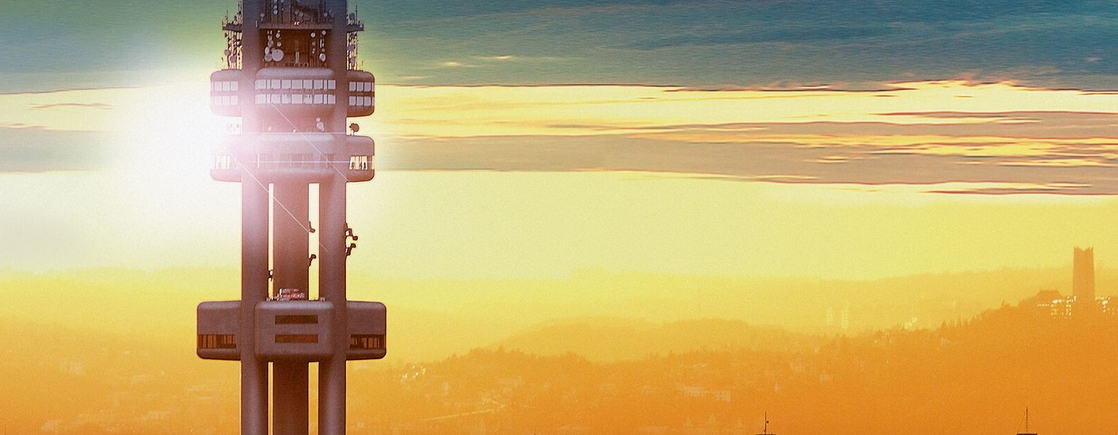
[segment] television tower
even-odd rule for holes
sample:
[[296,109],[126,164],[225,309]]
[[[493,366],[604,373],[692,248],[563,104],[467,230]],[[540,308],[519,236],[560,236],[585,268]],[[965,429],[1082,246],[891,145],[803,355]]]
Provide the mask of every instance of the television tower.
[[[374,111],[374,75],[357,68],[357,36],[364,26],[348,9],[347,0],[241,0],[239,12],[222,23],[226,38],[225,67],[211,75],[211,108],[218,115],[241,118],[240,131],[223,140],[210,175],[216,180],[242,183],[241,296],[239,301],[201,302],[197,314],[197,354],[204,359],[241,361],[241,435],[269,435],[269,367],[271,363],[272,434],[279,435],[307,435],[309,431],[309,363],[318,364],[318,434],[337,435],[346,434],[346,366],[348,360],[380,359],[385,355],[386,308],[382,303],[347,301],[346,262],[359,239],[345,219],[347,183],[370,181],[374,175],[374,140],[347,132],[347,118],[371,115]],[[318,297],[311,300],[309,274],[317,258]],[[310,190],[318,190],[317,229],[311,219]],[[318,246],[310,246],[311,233],[318,234]]]

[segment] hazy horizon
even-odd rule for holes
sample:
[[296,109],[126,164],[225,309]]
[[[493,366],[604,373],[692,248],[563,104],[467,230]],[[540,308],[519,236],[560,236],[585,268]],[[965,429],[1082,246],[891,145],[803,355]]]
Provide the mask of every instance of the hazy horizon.
[[[592,0],[391,2],[350,0],[349,9],[364,20],[355,68],[376,74],[375,115],[328,121],[339,136],[349,121],[376,141],[371,182],[347,186],[345,223],[361,240],[345,264],[348,298],[387,305],[387,358],[349,364],[349,433],[356,435],[751,435],[768,410],[780,435],[1015,433],[1027,405],[1042,435],[1099,435],[1116,432],[1118,315],[1109,298],[1118,291],[1118,64],[1114,1],[861,1]],[[238,1],[41,0],[0,6],[0,432],[58,434],[234,433],[239,423],[238,365],[198,359],[196,338],[236,344],[237,334],[197,335],[196,308],[201,301],[238,299],[241,286],[241,185],[214,181],[209,172],[225,138],[241,130],[237,120],[212,113],[210,74],[225,67],[222,20],[237,13]],[[309,297],[318,297],[318,267],[301,281],[302,252],[277,250],[284,261],[274,282],[309,282]],[[1081,262],[1078,289],[1072,297],[1073,248],[1093,247],[1093,272]],[[295,219],[305,229],[323,226],[313,212]],[[324,262],[317,233],[308,230],[310,252]],[[309,211],[318,208],[318,184],[309,185]],[[349,338],[381,343],[380,331]]]

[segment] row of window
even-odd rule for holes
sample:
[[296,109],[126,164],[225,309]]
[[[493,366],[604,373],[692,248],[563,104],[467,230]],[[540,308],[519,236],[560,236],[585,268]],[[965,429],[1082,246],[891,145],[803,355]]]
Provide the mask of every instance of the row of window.
[[349,82],[349,92],[373,92],[375,84],[371,82]]
[[222,170],[235,169],[237,166],[231,155],[218,155],[215,160],[214,169]]
[[350,156],[350,170],[358,170],[365,171],[372,170],[375,162],[375,156]]
[[302,80],[298,79],[258,79],[255,83],[255,89],[260,90],[332,90],[336,89],[336,80],[310,79],[306,79]]
[[284,94],[257,94],[255,98],[256,104],[266,104],[321,105],[321,104],[332,105],[336,104],[336,96],[332,94],[292,94],[282,93]]
[[[330,105],[336,104],[336,96],[332,94],[257,94],[255,98],[256,104]],[[213,106],[237,106],[240,104],[238,96],[234,95],[211,96]],[[373,107],[375,101],[373,97],[349,96],[349,106],[354,107]]]
[[[336,89],[336,80],[314,79],[258,79],[255,83],[255,89],[260,90],[332,90]],[[212,90],[216,92],[233,92],[238,91],[239,82],[235,81],[212,81]],[[375,89],[375,83],[371,82],[349,82],[349,92],[373,92]]]
[[[278,161],[271,160],[270,155],[261,154],[257,156],[256,166],[259,168],[280,168],[301,167],[324,166],[329,163],[330,157],[323,161],[314,161],[310,160],[311,154],[304,154],[284,155],[286,159]],[[374,169],[375,161],[375,156],[364,155],[350,156],[349,166],[349,170],[360,171],[369,171]],[[223,170],[237,169],[236,161],[230,155],[220,155],[215,158],[214,169]],[[277,323],[281,320],[277,317]]]
[[239,82],[235,81],[212,81],[212,90],[216,92],[233,92],[238,91]]
[[223,95],[219,96],[212,96],[212,105],[217,106],[235,106],[239,105],[239,97],[236,95]]
[[355,350],[381,350],[386,348],[386,340],[384,335],[351,335],[350,338],[349,348]]
[[199,334],[197,337],[197,345],[198,349],[236,349],[236,342],[235,335],[229,334]]
[[374,102],[373,97],[367,96],[363,97],[357,96],[349,96],[349,106],[354,107],[372,107]]

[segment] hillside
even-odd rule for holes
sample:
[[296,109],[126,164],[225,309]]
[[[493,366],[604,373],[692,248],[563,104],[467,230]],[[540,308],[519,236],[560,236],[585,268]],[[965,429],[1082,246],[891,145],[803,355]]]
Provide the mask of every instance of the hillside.
[[[1118,373],[1110,366],[1118,355],[1118,318],[1056,319],[1028,306],[1003,306],[967,321],[947,323],[931,330],[888,330],[852,336],[806,336],[734,321],[711,320],[656,323],[583,319],[556,322],[506,340],[503,347],[479,349],[425,364],[362,362],[349,365],[351,434],[524,434],[748,435],[757,432],[762,413],[768,411],[779,434],[869,434],[1016,433],[1025,405],[1033,411],[1033,428],[1045,435],[1085,435],[1115,433],[1118,425],[1111,417],[1118,406]],[[0,319],[0,374],[0,409],[8,410],[3,428],[14,433],[93,434],[231,433],[236,430],[238,375],[236,363],[202,361],[193,356],[192,342],[161,344],[140,338]],[[571,342],[547,337],[580,335],[589,358],[576,353],[559,353]],[[669,350],[628,359],[619,358],[657,345]],[[517,342],[535,343],[540,356],[510,347]],[[736,346],[717,346],[728,337],[739,337]],[[689,339],[704,330],[713,336]],[[679,343],[697,344],[689,351]]]
[[490,433],[587,434],[751,434],[759,431],[762,413],[768,411],[776,433],[791,435],[825,432],[832,434],[880,434],[1015,433],[1021,430],[1024,407],[1032,409],[1032,428],[1046,435],[1116,433],[1118,424],[1112,417],[1118,400],[1111,392],[1118,387],[1118,372],[1110,366],[1118,354],[1118,318],[1054,319],[1030,307],[1006,307],[984,313],[970,321],[947,324],[934,330],[890,330],[857,336],[833,338],[815,349],[783,351],[750,350],[745,348],[672,353],[630,361],[595,363],[576,355],[538,356],[510,349],[480,350],[439,362],[395,371],[359,374],[352,381],[377,394],[366,395],[356,404],[360,423],[380,434],[395,431],[406,434],[475,433],[483,428]]
[[637,360],[647,357],[702,350],[721,351],[744,349],[755,351],[780,352],[801,352],[814,348],[827,341],[824,337],[791,332],[775,327],[759,327],[740,320],[704,319],[658,323],[610,318],[582,318],[548,322],[536,328],[500,341],[491,347],[515,350],[538,355],[560,355],[570,353],[595,361]]

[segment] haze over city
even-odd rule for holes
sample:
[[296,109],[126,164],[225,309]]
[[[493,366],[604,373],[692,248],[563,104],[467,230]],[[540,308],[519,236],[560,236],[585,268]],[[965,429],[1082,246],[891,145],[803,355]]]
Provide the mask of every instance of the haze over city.
[[[767,410],[775,433],[1018,433],[1029,406],[1032,431],[1046,435],[1112,433],[1117,377],[1108,370],[1118,326],[1108,299],[1118,287],[1118,180],[1111,174],[1118,159],[1118,96],[1113,2],[952,1],[948,2],[552,0],[541,2],[349,1],[365,25],[357,60],[379,83],[376,115],[352,120],[377,143],[375,180],[349,187],[347,223],[361,234],[361,245],[348,260],[350,299],[383,301],[389,308],[387,358],[350,363],[349,433],[396,435],[431,433],[733,435],[761,433]],[[195,308],[201,301],[237,299],[240,287],[241,188],[209,177],[215,148],[240,125],[211,113],[209,74],[222,67],[222,19],[237,13],[237,1],[47,1],[0,4],[0,325],[0,429],[12,433],[236,433],[238,373],[234,363],[202,362],[195,354]]]

